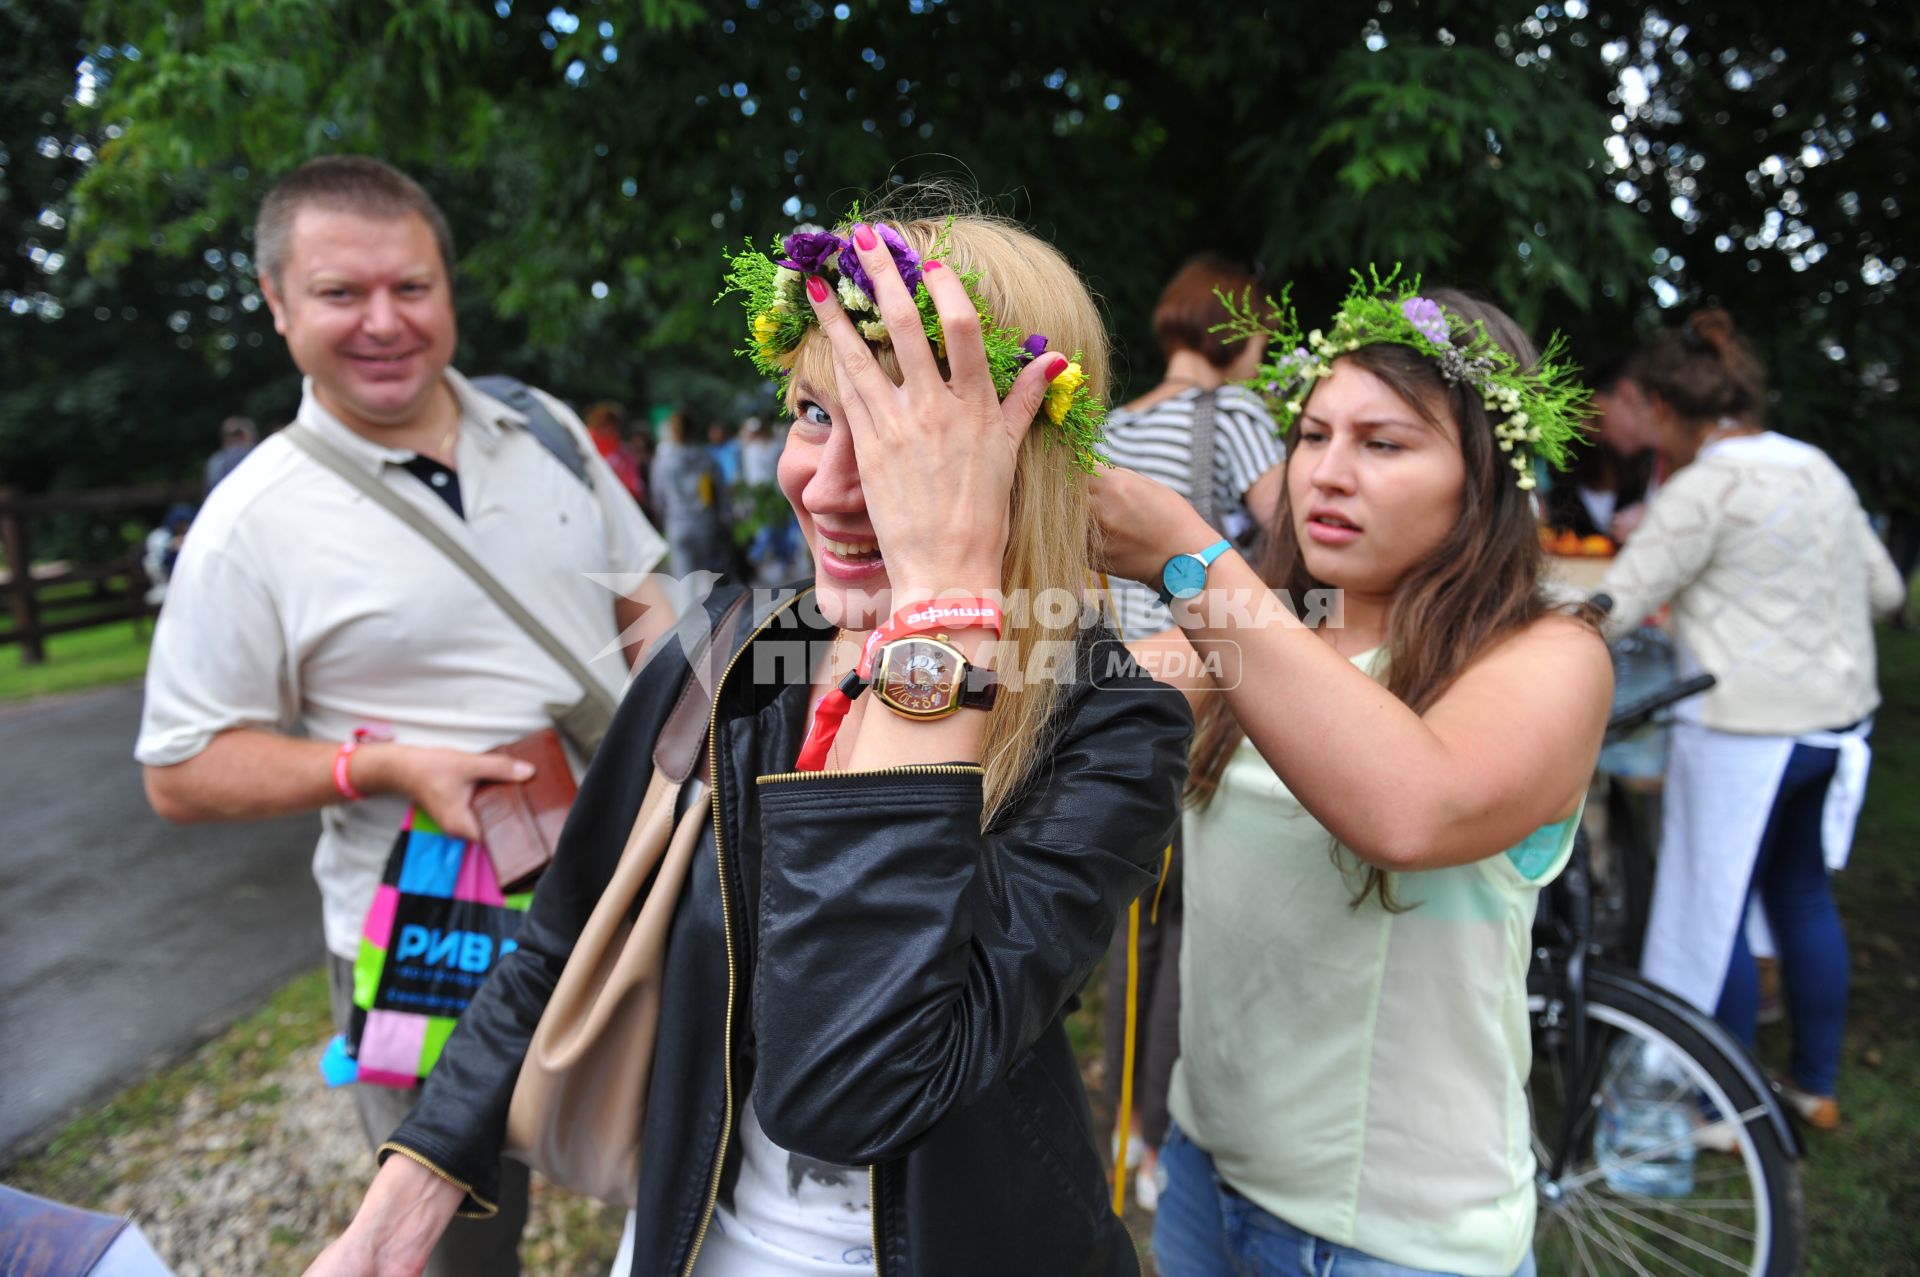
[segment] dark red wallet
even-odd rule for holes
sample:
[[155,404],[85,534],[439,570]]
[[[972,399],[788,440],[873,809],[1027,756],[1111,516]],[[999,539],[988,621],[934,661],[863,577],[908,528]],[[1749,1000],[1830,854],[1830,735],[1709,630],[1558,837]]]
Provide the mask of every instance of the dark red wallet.
[[577,787],[557,731],[547,728],[490,751],[531,762],[537,770],[527,782],[488,782],[477,788],[471,803],[503,893],[528,889],[552,859]]

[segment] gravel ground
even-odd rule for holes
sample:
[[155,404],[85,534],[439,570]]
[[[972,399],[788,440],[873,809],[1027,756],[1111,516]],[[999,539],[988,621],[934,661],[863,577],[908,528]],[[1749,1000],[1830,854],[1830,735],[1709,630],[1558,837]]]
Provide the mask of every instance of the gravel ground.
[[[134,1220],[177,1277],[245,1277],[298,1274],[349,1221],[374,1170],[347,1091],[326,1088],[317,1068],[318,1041],[324,1040],[324,984],[316,975],[303,982],[297,1010],[244,1022],[161,1076],[76,1123],[45,1153],[1,1172],[0,1179],[22,1190]],[[531,1220],[522,1242],[523,1268],[532,1277],[601,1277],[609,1271],[625,1213],[536,1181]]]
[[[317,1067],[320,1045],[331,1032],[323,976],[316,971],[284,988],[273,1001],[188,1057],[76,1121],[44,1152],[0,1170],[0,1181],[42,1196],[133,1219],[177,1277],[239,1277],[297,1275],[350,1220],[373,1170],[347,1091],[326,1088]],[[522,1240],[521,1259],[527,1277],[603,1277],[609,1270],[626,1212],[548,1186],[536,1177],[529,1227]],[[1144,1243],[1152,1220],[1129,1201],[1127,1223]],[[1089,1081],[1098,1095],[1098,1065],[1092,1064]],[[1097,1112],[1104,1145],[1106,1116]]]
[[[157,1127],[112,1137],[87,1158],[87,1172],[119,1181],[92,1204],[96,1209],[133,1218],[177,1277],[242,1277],[299,1272],[349,1222],[371,1173],[371,1159],[358,1131],[350,1095],[324,1086],[311,1059],[297,1059],[262,1079],[261,1098],[221,1112],[205,1091],[192,1092],[171,1121]],[[536,1188],[533,1217],[521,1247],[528,1274],[597,1275],[607,1273],[624,1214],[542,1184]]]

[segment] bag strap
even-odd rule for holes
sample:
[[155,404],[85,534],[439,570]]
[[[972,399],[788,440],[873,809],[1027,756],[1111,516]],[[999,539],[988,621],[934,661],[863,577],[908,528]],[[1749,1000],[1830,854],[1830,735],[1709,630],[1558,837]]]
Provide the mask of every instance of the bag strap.
[[1190,500],[1195,510],[1209,526],[1219,530],[1219,524],[1216,518],[1215,486],[1214,482],[1216,419],[1215,390],[1204,390],[1195,401],[1190,459]]
[[594,479],[574,433],[554,417],[543,401],[523,382],[502,373],[469,378],[469,383],[474,389],[511,407],[524,417],[527,429],[562,465],[592,492]]
[[495,577],[430,517],[309,427],[297,423],[281,432],[293,443],[413,529],[465,573],[529,636],[578,683],[586,697],[602,706],[609,716],[616,707],[615,698],[572,652]]
[[716,684],[722,657],[731,655],[742,616],[754,591],[748,587],[732,602],[691,660],[692,671],[657,739],[653,754],[655,767],[678,784],[691,776],[708,739],[709,727],[714,706],[709,691]]

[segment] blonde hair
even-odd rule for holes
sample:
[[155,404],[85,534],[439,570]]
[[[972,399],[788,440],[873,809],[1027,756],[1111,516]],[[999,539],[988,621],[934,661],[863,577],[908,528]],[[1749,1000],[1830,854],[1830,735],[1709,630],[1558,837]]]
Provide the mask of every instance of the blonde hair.
[[[884,208],[867,211],[863,220],[893,225],[923,257],[944,234],[943,263],[962,274],[978,273],[976,288],[996,322],[1049,337],[1049,349],[1076,356],[1087,376],[1086,389],[1099,404],[1107,402],[1110,363],[1105,325],[1085,284],[1058,250],[1008,220],[981,212],[891,217]],[[1044,591],[1065,590],[1078,600],[1092,578],[1097,532],[1084,479],[1071,448],[1047,433],[1051,427],[1042,415],[1022,444],[1010,500],[1009,540],[1002,567],[1002,591],[1010,597],[1023,590],[1029,604]],[[1062,687],[1057,679],[1017,677],[1006,684],[989,714],[982,755],[985,772],[982,828],[1019,792],[1050,743],[1049,721]],[[1000,650],[1025,663],[1020,673],[1063,666],[1040,658],[1077,642],[1079,610],[1061,624],[1049,625],[1038,607],[1010,605]],[[788,409],[795,409],[795,385],[802,380],[823,390],[836,386],[830,344],[818,328],[809,330],[793,354],[788,381]],[[896,384],[904,379],[890,346],[875,346],[877,360]],[[1002,663],[1003,678],[1014,673]]]

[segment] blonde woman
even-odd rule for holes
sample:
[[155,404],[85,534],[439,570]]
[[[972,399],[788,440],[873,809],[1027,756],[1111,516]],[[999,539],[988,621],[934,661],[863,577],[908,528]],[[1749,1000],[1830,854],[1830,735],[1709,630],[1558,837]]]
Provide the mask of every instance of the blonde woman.
[[[1100,318],[1084,286],[1056,250],[1008,223],[963,215],[789,236],[779,262],[742,253],[733,278],[749,291],[755,361],[785,377],[793,423],[778,475],[819,566],[812,590],[758,611],[716,692],[711,779],[725,850],[708,834],[674,920],[638,1194],[615,1272],[701,1274],[1137,1272],[1133,1243],[1104,1202],[1104,1176],[1063,1018],[1128,903],[1152,882],[1176,813],[1191,719],[1182,699],[1148,680],[1072,608],[1019,607],[1020,598],[1084,587],[1092,533],[1085,474],[1108,372]],[[660,660],[638,679],[588,781],[514,953],[467,1014],[349,1231],[316,1266],[321,1273],[412,1273],[456,1210],[488,1210],[507,1102],[528,1037],[586,913],[610,873],[648,780],[653,741],[686,676]],[[798,645],[817,657],[789,686],[754,677],[757,653]],[[968,599],[938,631],[915,627],[931,595]],[[859,672],[874,633],[870,683]]]

